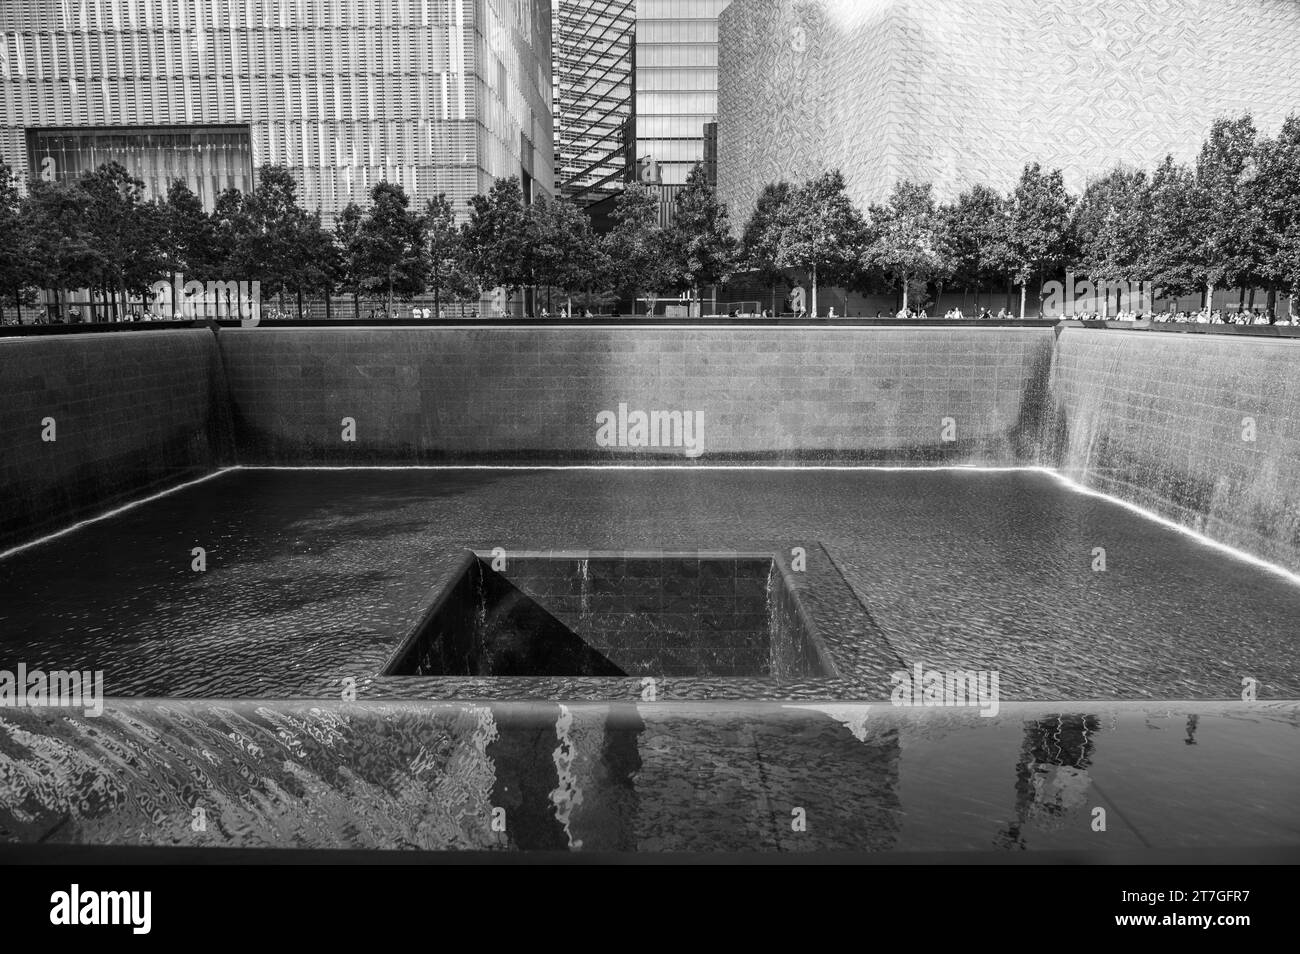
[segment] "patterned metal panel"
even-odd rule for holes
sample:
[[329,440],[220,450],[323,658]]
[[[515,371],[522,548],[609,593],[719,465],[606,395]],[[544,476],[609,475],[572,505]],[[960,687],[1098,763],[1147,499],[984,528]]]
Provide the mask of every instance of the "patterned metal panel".
[[1290,0],[911,0],[736,0],[720,19],[719,189],[742,222],[764,184],[781,179],[802,180],[827,168],[842,168],[859,203],[880,202],[900,177],[933,181],[939,198],[949,198],[977,182],[1008,190],[1027,160],[1062,169],[1071,188],[1079,191],[1089,178],[1121,162],[1150,167],[1170,152],[1183,161],[1193,158],[1213,118],[1249,110],[1267,131],[1300,105],[1300,76],[1289,62],[1300,33],[1300,3]]
[[549,192],[553,181],[550,70],[550,7],[545,0],[27,0],[0,0],[0,156],[26,174],[25,129],[42,126],[80,127],[248,124],[255,164],[285,163],[299,181],[304,204],[331,215],[380,180],[399,182],[420,200],[445,190],[463,211],[466,198],[489,187],[494,178],[530,170],[541,190]]

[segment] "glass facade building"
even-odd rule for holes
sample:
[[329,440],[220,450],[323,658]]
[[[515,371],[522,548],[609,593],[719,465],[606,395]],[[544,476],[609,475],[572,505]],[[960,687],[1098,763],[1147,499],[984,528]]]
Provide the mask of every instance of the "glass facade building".
[[705,126],[718,118],[718,18],[732,0],[637,0],[635,63],[635,148],[639,179],[668,186],[683,185],[694,165],[705,160]]
[[67,182],[110,161],[118,162],[143,181],[147,198],[164,198],[169,184],[177,179],[186,183],[210,212],[219,194],[228,187],[247,192],[255,186],[250,129],[246,126],[33,128],[27,131],[27,163],[37,176],[48,180]]
[[630,180],[660,187],[663,195],[663,221],[671,214],[672,202],[696,164],[707,160],[706,128],[716,120],[718,80],[717,42],[718,17],[731,0],[555,0],[555,85],[558,191],[584,205],[608,208],[612,199]]
[[554,0],[553,57],[553,99],[555,116],[557,193],[585,207],[620,192],[633,167],[630,135],[633,100],[633,49],[635,41],[635,0]]
[[110,152],[142,178],[189,175],[212,184],[237,177],[245,146],[228,138],[245,130],[250,165],[283,164],[296,176],[303,204],[331,216],[382,180],[400,183],[417,202],[445,191],[463,216],[469,196],[486,191],[497,177],[520,175],[526,189],[549,193],[554,181],[551,88],[551,12],[548,0],[0,0],[0,158],[33,176],[31,145],[45,143],[75,165]]

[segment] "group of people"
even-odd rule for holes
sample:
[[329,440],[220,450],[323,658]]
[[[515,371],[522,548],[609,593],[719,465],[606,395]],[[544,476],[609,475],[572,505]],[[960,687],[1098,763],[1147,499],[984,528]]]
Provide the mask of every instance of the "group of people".
[[1213,310],[1202,309],[1194,312],[1183,311],[1141,312],[1130,310],[1122,310],[1112,315],[1104,315],[1098,312],[1078,313],[1066,316],[1066,320],[1083,321],[1151,321],[1161,323],[1231,324],[1242,325],[1265,324],[1292,325],[1295,320],[1283,314],[1271,322],[1267,312],[1250,310],[1237,311],[1217,309]]

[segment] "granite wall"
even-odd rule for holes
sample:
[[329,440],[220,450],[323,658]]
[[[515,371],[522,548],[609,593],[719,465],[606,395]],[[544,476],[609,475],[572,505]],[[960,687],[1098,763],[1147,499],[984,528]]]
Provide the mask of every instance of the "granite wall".
[[[1054,338],[1052,328],[601,328],[574,329],[223,329],[218,338],[229,377],[234,428],[241,464],[442,462],[447,461],[640,461],[656,459],[705,463],[730,460],[1010,463],[1036,459],[1038,424]],[[631,412],[692,412],[695,428],[671,446],[636,446],[635,419],[621,435],[620,404]],[[603,441],[597,421],[602,411],[614,419]],[[355,441],[344,440],[344,418],[355,421]],[[687,437],[699,438],[696,457]]]
[[[1047,464],[1083,484],[1147,507],[1200,532],[1298,571],[1300,563],[1300,339],[1063,328],[893,327],[848,328],[265,328],[190,330],[0,339],[0,549],[224,464],[408,464],[450,462],[668,461],[686,466],[723,461],[1014,464]],[[679,412],[694,425],[665,446],[637,446],[636,412]],[[54,417],[57,441],[42,441],[42,421]],[[354,440],[345,440],[345,418],[354,422]]]
[[210,471],[227,450],[221,426],[223,386],[212,332],[202,330],[140,332],[47,337],[0,338],[0,550],[126,500],[137,498]]
[[1300,572],[1300,339],[1065,328],[1061,332],[1049,382],[1059,445],[1045,461],[1080,483],[1145,507],[1213,538]]

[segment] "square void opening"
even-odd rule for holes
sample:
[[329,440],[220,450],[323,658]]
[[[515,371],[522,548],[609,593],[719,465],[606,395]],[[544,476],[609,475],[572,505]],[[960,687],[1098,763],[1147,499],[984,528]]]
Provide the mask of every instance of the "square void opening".
[[784,570],[771,555],[706,556],[694,554],[635,555],[545,553],[507,557],[502,571],[493,570],[490,557],[470,554],[384,670],[383,675],[467,677],[752,677],[788,680],[831,675]]

